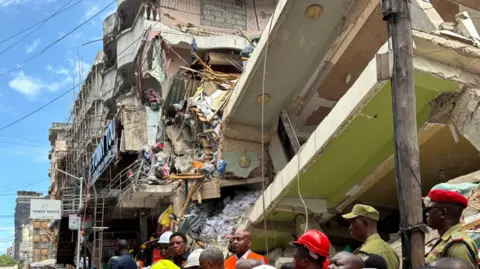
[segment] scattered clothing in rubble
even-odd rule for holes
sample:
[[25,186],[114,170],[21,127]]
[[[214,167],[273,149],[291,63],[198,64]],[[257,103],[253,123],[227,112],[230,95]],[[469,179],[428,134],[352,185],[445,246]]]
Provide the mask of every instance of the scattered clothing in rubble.
[[438,190],[436,189],[443,190],[448,190],[457,192],[461,194],[466,197],[469,197],[474,190],[479,186],[479,184],[469,183],[461,183],[455,184],[445,183],[441,183],[436,185],[431,189],[434,190]]
[[151,110],[157,111],[160,109],[161,105],[161,98],[159,93],[153,89],[145,89],[143,93],[143,97],[142,102],[148,106],[149,106],[153,109]]
[[256,37],[252,39],[251,43],[240,52],[240,57],[249,58],[251,54],[255,49],[260,39],[260,37]]

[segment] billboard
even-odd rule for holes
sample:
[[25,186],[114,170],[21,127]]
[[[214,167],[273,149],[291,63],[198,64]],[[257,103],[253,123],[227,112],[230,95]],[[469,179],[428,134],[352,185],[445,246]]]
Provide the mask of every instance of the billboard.
[[115,140],[115,120],[112,120],[110,124],[109,124],[105,133],[92,156],[89,165],[89,176],[92,181],[89,183],[93,185],[98,178],[103,172],[114,158],[116,153]]
[[47,220],[56,220],[61,219],[61,200],[39,199],[30,199],[30,219]]

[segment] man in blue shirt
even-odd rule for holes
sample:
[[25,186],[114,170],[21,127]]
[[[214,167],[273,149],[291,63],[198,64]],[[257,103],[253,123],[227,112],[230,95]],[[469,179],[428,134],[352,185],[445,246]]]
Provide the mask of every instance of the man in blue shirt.
[[134,260],[129,254],[129,245],[127,241],[122,239],[118,241],[118,247],[117,245],[118,251],[120,256],[116,259],[113,265],[113,269],[137,269],[137,264]]

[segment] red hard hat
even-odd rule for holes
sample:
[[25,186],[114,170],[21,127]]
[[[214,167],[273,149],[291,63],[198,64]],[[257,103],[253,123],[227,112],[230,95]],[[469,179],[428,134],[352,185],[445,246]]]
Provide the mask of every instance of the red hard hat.
[[301,245],[307,248],[314,253],[324,257],[329,257],[330,243],[329,239],[324,233],[317,230],[309,230],[299,237],[297,241],[292,242],[292,244],[297,245]]

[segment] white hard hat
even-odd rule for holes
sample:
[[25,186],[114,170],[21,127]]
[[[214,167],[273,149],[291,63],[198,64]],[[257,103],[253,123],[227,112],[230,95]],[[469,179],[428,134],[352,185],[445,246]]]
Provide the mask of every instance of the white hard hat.
[[158,243],[163,244],[169,244],[170,242],[170,238],[173,233],[174,232],[168,231],[166,232],[164,232],[160,237],[158,241]]
[[203,249],[198,249],[196,250],[195,250],[191,253],[190,254],[187,259],[187,263],[184,267],[184,268],[188,268],[201,265],[199,263],[199,259],[201,252],[202,254]]

